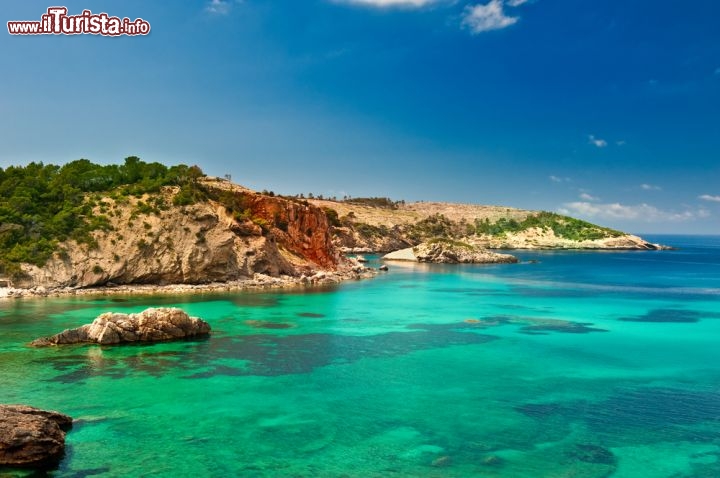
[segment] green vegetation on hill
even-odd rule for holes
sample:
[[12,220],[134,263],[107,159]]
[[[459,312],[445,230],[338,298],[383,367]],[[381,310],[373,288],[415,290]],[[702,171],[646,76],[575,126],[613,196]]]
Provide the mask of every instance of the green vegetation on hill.
[[475,233],[493,236],[501,236],[507,233],[514,233],[524,231],[531,228],[550,229],[554,232],[555,236],[575,241],[592,240],[623,236],[622,232],[592,224],[588,222],[549,212],[541,212],[529,215],[526,219],[519,221],[512,219],[502,218],[492,224],[487,220],[475,222]]
[[411,225],[407,229],[406,233],[409,238],[416,242],[421,242],[428,239],[437,238],[457,238],[465,236],[472,232],[468,230],[459,223],[451,220],[442,214],[434,214]]
[[[83,158],[61,166],[33,162],[25,166],[12,166],[5,169],[0,168],[0,274],[13,275],[19,273],[19,263],[44,264],[56,250],[59,242],[70,238],[93,247],[94,243],[91,232],[97,230],[109,230],[111,226],[107,215],[107,203],[100,200],[102,192],[119,201],[126,201],[127,196],[141,196],[146,193],[158,193],[163,186],[180,186],[180,193],[174,198],[177,204],[192,204],[204,196],[196,181],[204,174],[197,166],[178,165],[169,168],[159,163],[147,163],[134,156],[126,158],[123,165],[97,165]],[[165,205],[155,201],[152,206],[144,203],[139,206],[154,210]],[[93,214],[94,206],[99,206],[100,214]]]

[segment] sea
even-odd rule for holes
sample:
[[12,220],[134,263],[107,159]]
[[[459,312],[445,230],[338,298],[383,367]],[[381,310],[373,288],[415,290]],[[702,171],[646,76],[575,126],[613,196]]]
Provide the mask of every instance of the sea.
[[[70,414],[76,421],[67,436],[66,456],[55,470],[38,474],[20,470],[0,469],[0,477],[343,477],[720,478],[720,236],[648,236],[649,240],[678,248],[670,251],[519,251],[520,264],[486,265],[430,265],[391,263],[389,271],[372,279],[302,290],[155,296],[91,296],[0,301],[0,403],[20,403]],[[103,312],[138,312],[152,306],[178,307],[209,322],[214,330],[207,339],[146,345],[28,348],[29,341],[87,323]]]

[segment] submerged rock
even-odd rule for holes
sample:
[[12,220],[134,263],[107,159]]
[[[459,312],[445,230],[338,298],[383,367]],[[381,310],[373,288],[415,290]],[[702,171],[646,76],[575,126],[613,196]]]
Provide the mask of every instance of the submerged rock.
[[435,459],[431,462],[431,466],[436,467],[447,467],[451,465],[452,464],[452,460],[450,456],[445,455]]
[[576,444],[574,450],[568,452],[568,455],[581,461],[589,463],[609,465],[615,465],[617,460],[614,454],[609,450],[601,446],[590,444]]
[[503,459],[500,457],[496,455],[488,455],[482,459],[482,464],[488,466],[497,466],[503,464]]
[[75,329],[69,329],[50,337],[36,339],[29,345],[39,347],[57,345],[83,343],[114,344],[130,342],[149,342],[175,340],[190,337],[208,335],[211,329],[208,323],[196,317],[191,317],[181,309],[175,308],[150,308],[138,314],[105,313],[99,316],[91,323]]
[[509,254],[502,254],[493,252],[483,248],[459,241],[443,240],[438,240],[440,239],[422,243],[415,247],[399,250],[388,254],[383,257],[384,260],[394,260],[433,263],[448,263],[452,264],[463,263],[517,263],[519,259]]
[[21,405],[0,405],[0,466],[26,467],[33,468],[51,468],[59,462],[64,453],[66,431],[72,427],[72,417],[52,411],[46,411],[32,407]]

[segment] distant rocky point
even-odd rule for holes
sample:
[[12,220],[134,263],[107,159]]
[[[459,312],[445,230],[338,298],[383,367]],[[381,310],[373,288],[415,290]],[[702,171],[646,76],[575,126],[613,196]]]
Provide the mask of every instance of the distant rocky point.
[[435,240],[424,242],[414,247],[402,249],[385,255],[382,259],[389,260],[408,261],[430,263],[447,263],[451,264],[466,263],[486,264],[495,263],[517,263],[518,259],[512,255],[493,252],[464,242],[447,240]]
[[22,405],[0,405],[0,466],[18,467],[44,469],[53,467],[62,459],[64,452],[66,431],[72,427],[72,417],[59,413]]
[[105,345],[122,343],[166,341],[208,335],[211,329],[209,324],[201,319],[190,316],[179,308],[150,308],[138,314],[105,313],[97,317],[93,322],[74,329],[69,329],[50,337],[36,339],[29,345],[37,347],[84,343],[95,343]]
[[324,210],[330,219],[333,242],[342,252],[355,253],[389,252],[418,245],[422,242],[438,239],[455,240],[490,249],[552,249],[583,250],[661,250],[667,247],[649,242],[639,237],[574,218],[546,211],[533,211],[497,206],[433,202],[416,202],[392,201],[386,198],[360,198],[341,201],[322,199],[315,199],[308,201]]

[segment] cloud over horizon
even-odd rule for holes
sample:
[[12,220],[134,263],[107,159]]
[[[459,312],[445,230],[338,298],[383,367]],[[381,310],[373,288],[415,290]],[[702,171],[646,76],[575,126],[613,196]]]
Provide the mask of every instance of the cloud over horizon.
[[714,195],[704,194],[697,197],[700,199],[705,201],[716,202],[720,202],[720,195]]
[[423,7],[434,3],[438,3],[439,0],[333,0],[339,3],[353,4],[372,7],[378,7],[382,8],[387,7]]
[[709,216],[708,210],[700,209],[696,211],[688,210],[680,212],[663,210],[651,205],[644,203],[636,205],[626,205],[619,203],[606,203],[602,204],[583,201],[564,203],[562,208],[557,209],[559,213],[567,215],[576,215],[592,219],[597,218],[605,220],[622,220],[646,222],[678,222],[691,221],[700,218],[705,218]]
[[585,201],[597,201],[600,199],[599,198],[588,193],[584,192],[579,195],[579,198]]

